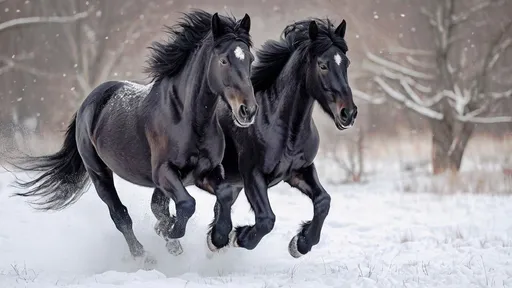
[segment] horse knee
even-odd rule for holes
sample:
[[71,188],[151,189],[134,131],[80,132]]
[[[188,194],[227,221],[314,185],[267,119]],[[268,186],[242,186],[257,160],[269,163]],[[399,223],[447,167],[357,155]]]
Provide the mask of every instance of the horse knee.
[[259,217],[256,222],[255,226],[257,229],[257,231],[261,231],[261,233],[265,235],[271,232],[274,227],[275,221],[275,215],[271,215],[264,217]]

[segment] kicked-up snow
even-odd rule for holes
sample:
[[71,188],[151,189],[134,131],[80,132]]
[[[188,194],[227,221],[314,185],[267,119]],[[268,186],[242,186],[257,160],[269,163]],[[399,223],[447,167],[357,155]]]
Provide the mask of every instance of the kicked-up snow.
[[[197,201],[197,212],[189,222],[186,235],[181,241],[185,253],[173,257],[166,250],[164,241],[152,230],[156,221],[149,208],[152,190],[135,186],[116,177],[119,194],[133,219],[135,232],[145,249],[159,261],[152,269],[146,270],[131,258],[124,239],[111,220],[106,205],[98,198],[93,187],[75,204],[60,212],[39,212],[34,210],[21,198],[9,197],[15,188],[7,186],[14,178],[4,171],[0,176],[0,287],[32,287],[36,288],[59,287],[88,288],[127,287],[131,288],[196,287],[461,287],[512,287],[512,199],[506,196],[466,195],[437,196],[432,194],[409,194],[396,191],[396,185],[389,181],[378,181],[364,185],[352,185],[326,186],[332,197],[331,209],[323,229],[320,243],[308,254],[296,260],[288,254],[287,247],[302,221],[312,219],[312,206],[310,200],[284,183],[270,189],[270,200],[277,219],[274,230],[262,240],[257,248],[251,251],[233,247],[215,255],[208,251],[205,240],[207,228],[213,216],[214,197],[193,187],[188,188]],[[234,224],[252,223],[254,217],[242,192],[233,209]]]

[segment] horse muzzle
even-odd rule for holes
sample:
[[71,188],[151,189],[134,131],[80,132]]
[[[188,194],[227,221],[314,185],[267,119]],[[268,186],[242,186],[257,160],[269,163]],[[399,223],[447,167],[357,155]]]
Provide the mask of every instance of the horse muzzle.
[[238,127],[245,128],[253,124],[258,110],[258,106],[255,100],[254,94],[250,88],[250,91],[243,92],[236,89],[229,89],[226,93],[228,103],[231,109],[233,118],[235,123]]
[[344,130],[349,128],[353,126],[357,117],[357,108],[355,105],[353,109],[343,108],[341,108],[339,112],[335,115],[335,124],[338,130]]

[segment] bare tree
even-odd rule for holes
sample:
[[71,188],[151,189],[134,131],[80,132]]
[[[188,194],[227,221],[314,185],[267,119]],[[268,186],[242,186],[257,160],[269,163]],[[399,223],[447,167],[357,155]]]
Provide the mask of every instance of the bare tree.
[[[58,23],[72,23],[85,18],[89,15],[90,11],[77,12],[75,9],[74,14],[59,16],[42,16],[22,17],[16,18],[6,21],[0,23],[0,33],[2,33],[22,26],[27,27],[36,25]],[[22,61],[30,59],[33,59],[34,55],[33,53],[29,54],[25,54],[12,56],[0,55],[0,71],[0,75],[6,73],[12,69],[19,69],[31,73],[38,74],[38,70],[23,64]]]
[[415,17],[418,26],[428,27],[426,33],[418,33],[414,42],[422,46],[407,49],[394,47],[382,54],[367,52],[364,67],[373,74],[373,80],[377,87],[391,99],[429,121],[433,135],[432,142],[432,162],[434,175],[448,170],[459,171],[464,151],[476,124],[486,124],[512,122],[510,114],[500,109],[504,99],[512,97],[511,83],[506,81],[512,66],[508,56],[512,50],[512,20],[505,15],[506,21],[500,21],[497,13],[492,13],[497,19],[488,19],[486,12],[492,9],[501,9],[505,11],[512,6],[510,1],[482,0],[468,1],[446,0],[418,1],[421,17]]
[[364,140],[365,132],[360,128],[353,128],[356,130],[348,135],[330,136],[324,145],[324,149],[326,149],[326,156],[334,162],[338,167],[345,172],[345,179],[341,180],[337,179],[333,180],[332,184],[349,183],[359,183],[363,182],[366,175],[365,165],[365,153]]
[[[65,50],[65,59],[74,71],[77,88],[73,90],[78,99],[83,99],[93,88],[112,77],[118,76],[115,71],[126,57],[126,50],[138,40],[141,36],[155,29],[147,23],[157,14],[159,6],[150,1],[141,6],[139,1],[131,0],[121,1],[117,1],[119,5],[114,5],[113,1],[98,1],[89,18],[83,21],[78,21],[73,25],[64,27],[63,32],[66,39]],[[74,0],[65,2],[55,2],[56,10],[64,14],[68,11],[80,9],[84,5],[83,1]]]
[[0,52],[0,72],[5,88],[0,91],[0,98],[2,105],[0,105],[0,135],[11,137],[16,130],[20,131],[24,134],[26,121],[16,108],[20,106],[19,103],[23,98],[22,93],[16,93],[12,84],[21,82],[19,76],[25,74],[33,76],[37,76],[46,75],[45,71],[36,68],[30,62],[36,58],[35,48],[19,45],[18,41],[22,31],[29,31],[34,28],[38,27],[56,25],[67,25],[85,18],[90,14],[89,10],[78,11],[76,10],[60,16],[52,15],[46,16],[35,8],[40,8],[44,3],[38,2],[24,7],[23,11],[20,9],[9,9],[8,7],[14,8],[19,3],[2,1],[0,4],[6,5],[2,7],[3,14],[8,20],[0,22],[0,42],[3,42],[2,52]]

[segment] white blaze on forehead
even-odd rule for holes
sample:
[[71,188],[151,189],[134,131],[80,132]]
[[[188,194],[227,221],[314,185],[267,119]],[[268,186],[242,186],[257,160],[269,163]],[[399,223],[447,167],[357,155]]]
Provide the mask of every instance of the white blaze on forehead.
[[243,50],[242,50],[238,45],[234,51],[235,57],[239,59],[240,60],[244,60],[245,56],[245,54]]
[[340,56],[338,53],[334,55],[334,59],[337,65],[339,66],[341,64],[342,60],[341,56]]

